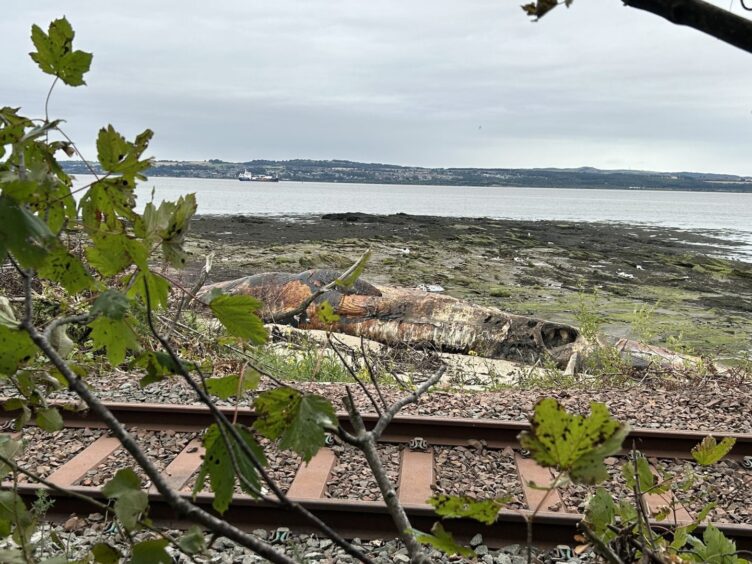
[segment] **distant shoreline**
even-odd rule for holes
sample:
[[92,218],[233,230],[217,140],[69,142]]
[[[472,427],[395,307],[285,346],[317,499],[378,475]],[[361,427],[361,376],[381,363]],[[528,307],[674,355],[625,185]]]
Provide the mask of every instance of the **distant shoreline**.
[[[276,176],[282,181],[363,184],[492,187],[596,189],[642,191],[676,191],[752,193],[752,178],[728,174],[610,170],[601,170],[588,167],[577,169],[555,169],[551,168],[529,169],[427,168],[342,161],[249,161],[243,164],[212,160],[203,162],[155,161],[155,166],[145,171],[146,176],[161,177],[211,179],[236,179],[238,174],[246,170],[254,174]],[[81,161],[67,161],[62,164],[67,172],[75,174],[89,174],[87,167]]]

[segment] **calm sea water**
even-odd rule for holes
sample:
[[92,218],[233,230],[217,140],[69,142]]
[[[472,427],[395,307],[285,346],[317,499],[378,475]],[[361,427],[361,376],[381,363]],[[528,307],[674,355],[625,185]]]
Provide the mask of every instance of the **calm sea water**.
[[[250,183],[235,180],[153,177],[138,187],[138,199],[141,207],[150,200],[153,189],[157,201],[196,192],[199,214],[299,215],[349,211],[379,214],[405,213],[409,214],[457,217],[483,217],[528,220],[552,220],[623,223],[665,226],[717,234],[725,238],[744,242],[745,246],[734,253],[746,260],[752,260],[752,194],[712,192],[688,192],[492,187],[394,185],[302,182]],[[79,175],[77,186],[92,181],[92,177]]]

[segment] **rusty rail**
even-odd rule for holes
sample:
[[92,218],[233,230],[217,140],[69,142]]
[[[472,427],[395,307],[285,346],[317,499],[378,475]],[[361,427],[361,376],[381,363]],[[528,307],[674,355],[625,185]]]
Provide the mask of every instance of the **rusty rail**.
[[[406,443],[416,437],[424,438],[430,447],[426,453],[403,449],[400,471],[398,494],[415,528],[428,531],[437,518],[432,508],[424,502],[431,494],[435,471],[431,446],[456,446],[484,440],[488,448],[517,447],[516,435],[528,426],[525,422],[443,418],[418,416],[403,416],[395,419],[383,437],[387,442]],[[287,494],[348,537],[373,538],[395,537],[394,525],[383,503],[326,498],[326,485],[337,458],[332,450],[323,447],[309,464],[300,466]],[[528,510],[502,510],[496,523],[490,527],[468,519],[446,520],[445,527],[464,541],[478,533],[483,534],[485,543],[492,546],[526,542],[526,521],[540,501],[540,489],[525,487],[531,482],[542,484],[551,482],[552,474],[517,452],[515,456],[516,468]],[[199,432],[211,422],[208,410],[199,405],[178,405],[134,403],[107,403],[108,407],[127,426],[160,431]],[[120,446],[114,438],[103,435],[53,472],[47,479],[63,488],[102,499],[100,489],[78,485],[82,477]],[[238,494],[224,517],[243,529],[273,528],[281,524],[297,531],[311,531],[297,515],[268,503]],[[534,543],[542,547],[572,543],[581,515],[567,512],[554,491],[535,518]],[[634,429],[629,440],[651,457],[688,456],[689,449],[707,434],[702,432]],[[201,462],[203,451],[199,439],[193,438],[162,473],[173,487],[189,498],[187,486]],[[154,490],[150,490],[150,518],[167,527],[182,528],[189,525],[170,508]],[[49,490],[56,502],[49,514],[50,519],[65,520],[71,513],[86,514],[92,511],[64,492]],[[752,526],[721,523],[716,525],[742,549],[752,549]],[[103,424],[87,412],[69,412],[64,416],[68,428],[102,428]],[[737,445],[733,454],[737,458],[752,455],[752,434],[735,434]],[[29,502],[33,501],[39,488],[31,484],[19,484],[19,491]],[[211,493],[197,495],[196,503],[211,512]],[[239,421],[251,424],[255,415],[248,408],[239,411]],[[666,499],[646,499],[651,512],[666,504]],[[676,516],[679,523],[689,521],[692,517],[682,507]],[[10,420],[12,413],[0,413],[0,420]],[[365,416],[366,423],[373,425],[375,417]],[[729,434],[713,433],[718,438]],[[233,408],[223,408],[230,415]],[[655,526],[667,527],[663,521]]]
[[[501,420],[402,415],[396,417],[386,430],[382,438],[385,443],[407,443],[415,437],[423,437],[429,446],[466,446],[481,440],[487,448],[498,449],[509,447],[518,448],[517,434],[529,428],[527,421],[509,421]],[[690,449],[711,433],[718,440],[731,436],[737,440],[729,456],[736,461],[752,455],[752,434],[707,431],[637,428],[632,429],[624,444],[627,449],[634,447],[649,457],[691,459]],[[172,430],[180,432],[196,432],[205,428],[214,421],[205,405],[193,405],[105,402],[107,406],[124,425],[155,430]],[[101,428],[105,425],[88,411],[64,411],[66,427],[84,427]],[[238,410],[238,422],[250,425],[256,419],[252,409],[242,408]],[[368,427],[373,426],[378,418],[374,415],[364,414],[363,419]],[[0,412],[0,422],[12,419],[17,412]],[[338,413],[342,426],[350,430],[349,422],[345,413]],[[220,407],[226,415],[233,416],[235,409],[231,407]],[[57,401],[50,404],[61,406],[66,402]]]

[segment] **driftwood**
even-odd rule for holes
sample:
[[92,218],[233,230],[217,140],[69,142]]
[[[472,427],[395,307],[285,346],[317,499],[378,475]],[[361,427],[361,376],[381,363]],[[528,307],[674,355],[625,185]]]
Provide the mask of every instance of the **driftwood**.
[[[402,345],[530,363],[552,359],[562,368],[576,370],[581,353],[587,349],[588,343],[576,328],[568,325],[507,313],[495,308],[478,306],[452,297],[417,290],[373,285],[359,279],[350,289],[334,289],[324,292],[300,315],[293,317],[289,315],[317,291],[337,278],[340,273],[330,270],[311,270],[299,274],[281,273],[264,273],[204,287],[198,298],[205,300],[211,291],[219,288],[223,293],[253,295],[265,304],[261,314],[265,322],[285,322],[302,329],[324,329],[364,338],[390,345]],[[340,320],[326,324],[317,313],[322,302],[330,303]]]

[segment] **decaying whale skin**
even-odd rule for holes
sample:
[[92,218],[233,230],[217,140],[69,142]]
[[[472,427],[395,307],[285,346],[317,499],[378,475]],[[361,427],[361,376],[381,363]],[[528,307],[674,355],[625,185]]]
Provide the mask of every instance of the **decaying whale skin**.
[[[553,359],[560,367],[572,369],[581,351],[587,347],[587,343],[576,328],[568,325],[506,313],[495,308],[478,306],[452,297],[404,288],[376,286],[359,279],[352,288],[331,290],[324,293],[309,306],[305,313],[291,322],[301,329],[322,329],[362,337],[389,345],[403,345],[432,348],[445,352],[453,352],[532,363],[544,359]],[[203,300],[215,288],[225,293],[251,295],[263,301],[262,316],[265,322],[275,322],[299,306],[316,291],[337,278],[340,273],[332,270],[310,270],[299,274],[281,273],[264,273],[206,286],[198,297]],[[317,314],[317,307],[324,301],[329,302],[340,319],[333,324],[323,322]]]

